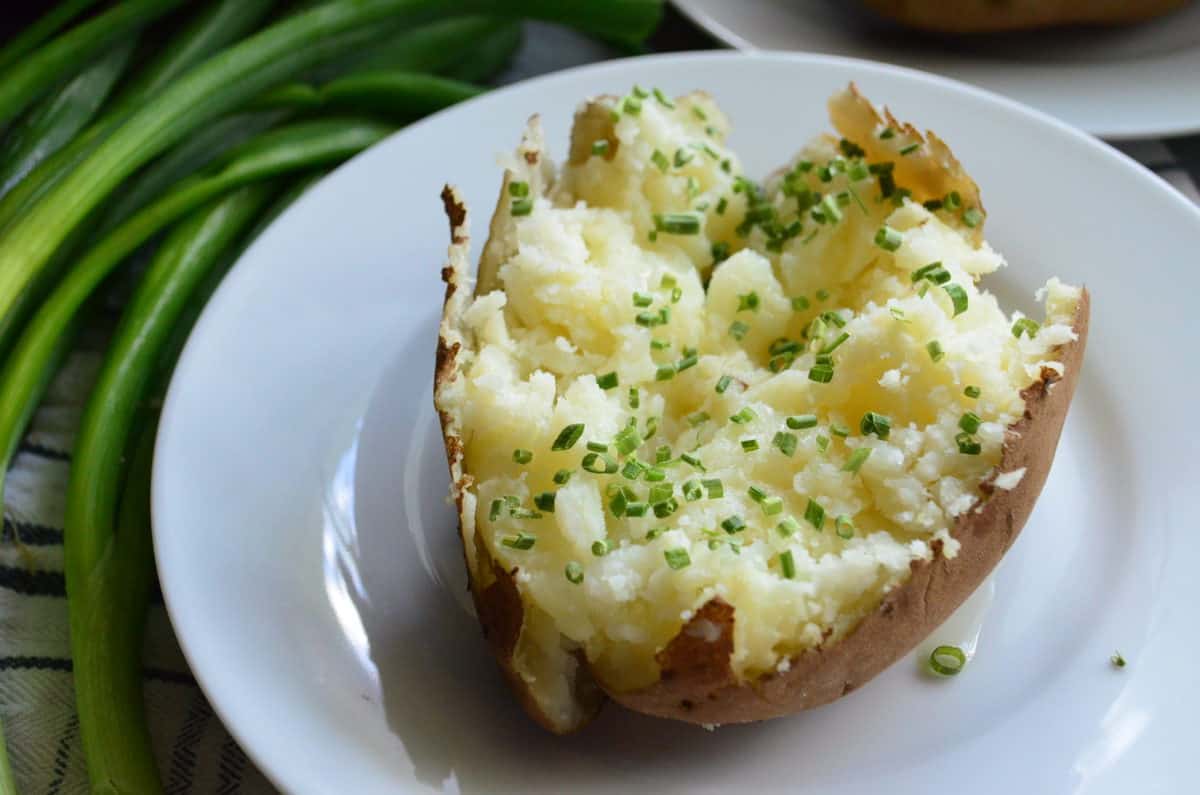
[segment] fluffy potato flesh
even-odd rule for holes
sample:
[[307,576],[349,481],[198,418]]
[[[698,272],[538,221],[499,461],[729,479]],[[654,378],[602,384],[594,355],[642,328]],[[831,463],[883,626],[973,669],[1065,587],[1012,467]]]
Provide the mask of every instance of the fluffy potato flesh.
[[[1005,312],[977,281],[1006,264],[982,239],[983,211],[977,190],[943,143],[876,111],[851,88],[830,100],[838,136],[818,137],[761,187],[746,178],[724,141],[728,123],[710,98],[639,96],[594,99],[578,113],[568,162],[555,174],[535,119],[509,168],[480,268],[480,289],[470,295],[463,208],[449,195],[454,233],[436,396],[447,439],[476,604],[501,591],[518,615],[497,653],[533,715],[556,732],[584,723],[600,702],[594,685],[638,709],[693,719],[636,696],[657,688],[680,641],[720,649],[722,677],[750,689],[787,672],[807,654],[836,647],[930,561],[954,561],[963,547],[956,528],[995,488],[1015,489],[1025,472],[1000,470],[1011,428],[1024,418],[1030,386],[1065,375],[1063,351],[1077,340],[1082,291],[1053,279],[1044,287],[1045,317],[1039,322]],[[712,709],[694,717],[711,722],[760,718],[788,710]]]

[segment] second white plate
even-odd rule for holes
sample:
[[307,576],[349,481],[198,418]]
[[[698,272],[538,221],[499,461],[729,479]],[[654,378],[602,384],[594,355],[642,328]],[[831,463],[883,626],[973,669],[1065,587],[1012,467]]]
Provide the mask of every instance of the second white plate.
[[795,50],[865,58],[921,69],[956,78],[1025,102],[1095,135],[1112,140],[1170,136],[1200,132],[1200,47],[1200,1],[1162,18],[1131,27],[1057,30],[960,40],[916,36],[867,13],[848,0],[674,0],[680,10],[725,43],[743,50]]

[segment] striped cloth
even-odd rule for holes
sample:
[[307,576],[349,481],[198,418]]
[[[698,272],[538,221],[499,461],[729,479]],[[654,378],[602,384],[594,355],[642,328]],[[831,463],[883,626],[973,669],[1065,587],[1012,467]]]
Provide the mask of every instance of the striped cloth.
[[[68,360],[39,409],[9,473],[0,547],[0,708],[19,791],[25,795],[70,795],[87,792],[87,780],[74,707],[62,551],[64,499],[74,432],[90,387],[101,362],[106,329],[119,312],[119,301],[113,301],[105,324],[91,332]],[[166,793],[177,795],[208,793],[265,793],[274,791],[220,724],[193,678],[178,647],[160,597],[150,608],[144,663],[146,705]],[[606,48],[545,26],[530,26],[527,44],[506,81],[611,56]],[[1200,136],[1170,141],[1141,141],[1120,145],[1121,150],[1142,162],[1181,192],[1200,204],[1200,140]],[[697,32],[679,28],[687,24],[674,17],[655,40],[673,49],[710,46]]]

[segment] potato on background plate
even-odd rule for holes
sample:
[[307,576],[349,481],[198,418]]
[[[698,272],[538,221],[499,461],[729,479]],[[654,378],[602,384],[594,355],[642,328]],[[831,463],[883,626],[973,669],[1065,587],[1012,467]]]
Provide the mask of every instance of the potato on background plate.
[[1119,25],[1136,23],[1162,15],[1185,5],[1190,0],[863,0],[866,5],[880,14],[913,28],[948,33],[970,33],[1040,28],[1067,25]]
[[1046,478],[1082,361],[1087,331],[1088,293],[1052,278],[1042,292],[1044,320],[1006,313],[977,282],[1006,263],[983,239],[985,213],[978,190],[943,141],[876,111],[852,86],[832,97],[828,108],[837,134],[820,136],[760,185],[747,178],[725,140],[730,124],[710,97],[697,93],[674,99],[646,90],[590,100],[577,113],[566,164],[552,165],[536,117],[508,165],[476,275],[470,277],[467,208],[451,187],[443,195],[452,234],[435,386],[472,593],[488,643],[527,712],[552,732],[570,732],[586,724],[607,697],[640,712],[704,724],[755,721],[830,702],[865,683],[927,636],[981,583],[1019,533]]

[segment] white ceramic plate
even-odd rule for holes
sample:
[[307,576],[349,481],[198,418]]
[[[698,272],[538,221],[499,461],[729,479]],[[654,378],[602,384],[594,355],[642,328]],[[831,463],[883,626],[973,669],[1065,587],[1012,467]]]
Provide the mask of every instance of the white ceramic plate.
[[[696,54],[612,62],[530,81],[462,105],[394,136],[331,175],[274,224],[244,256],[207,307],[178,366],[165,407],[156,458],[153,507],[159,571],[170,614],[194,672],[223,720],[264,771],[282,788],[295,793],[500,792],[713,792],[786,790],[805,793],[1054,792],[1120,793],[1180,791],[1170,783],[1193,767],[1200,689],[1195,686],[1194,562],[1200,555],[1194,518],[1200,469],[1191,447],[1197,322],[1192,306],[1200,287],[1195,261],[1200,213],[1146,170],[1104,145],[1033,111],[958,83],[875,64],[817,56]],[[549,737],[526,719],[500,681],[466,605],[465,583],[430,392],[447,228],[437,194],[445,181],[459,185],[471,204],[473,238],[480,243],[501,176],[494,156],[515,144],[527,116],[541,111],[553,149],[563,150],[573,109],[583,97],[640,83],[679,93],[699,86],[711,91],[736,122],[733,142],[752,173],[763,173],[826,125],[824,99],[848,81],[947,138],[984,188],[991,239],[1013,263],[990,283],[1004,299],[1030,308],[1034,288],[1053,273],[1090,286],[1095,306],[1088,361],[1050,480],[1023,537],[1002,565],[975,661],[955,680],[931,681],[907,658],[860,691],[830,706],[792,718],[712,732],[608,709],[596,723],[572,738]],[[1122,672],[1108,664],[1115,647],[1130,661]]]
[[674,0],[677,7],[719,39],[739,49],[794,50],[866,58],[944,74],[1025,102],[1094,134],[1112,140],[1187,134],[1200,131],[1200,39],[1200,1],[1162,18],[1126,28],[1054,30],[959,40],[916,36],[875,17],[858,6],[858,0]]

